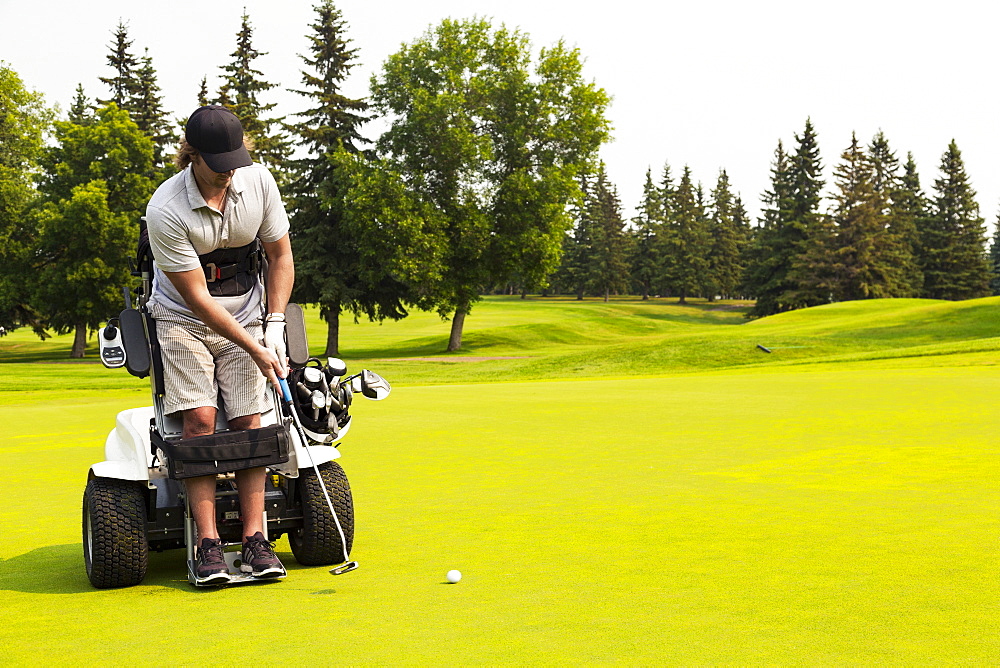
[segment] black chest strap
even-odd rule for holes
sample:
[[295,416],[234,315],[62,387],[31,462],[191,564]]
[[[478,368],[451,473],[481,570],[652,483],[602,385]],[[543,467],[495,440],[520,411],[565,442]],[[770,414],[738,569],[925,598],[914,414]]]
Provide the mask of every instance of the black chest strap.
[[260,266],[261,245],[258,238],[252,242],[240,247],[217,249],[209,253],[198,256],[204,271],[209,292],[214,296],[236,296],[244,294],[253,288]]

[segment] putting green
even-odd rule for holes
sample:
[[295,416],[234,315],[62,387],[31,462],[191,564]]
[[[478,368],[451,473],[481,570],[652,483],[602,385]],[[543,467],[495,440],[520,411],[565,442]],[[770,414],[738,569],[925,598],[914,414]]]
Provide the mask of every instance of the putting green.
[[[0,404],[0,526],[0,597],[6,614],[0,630],[0,664],[198,664],[259,658],[278,664],[711,664],[821,663],[992,664],[1000,653],[998,636],[1000,465],[996,452],[996,397],[1000,395],[1000,373],[995,366],[845,370],[804,366],[796,372],[716,373],[675,377],[396,387],[387,402],[358,402],[355,425],[341,461],[353,484],[358,519],[355,551],[362,568],[341,577],[295,565],[284,538],[277,547],[290,572],[282,583],[204,591],[187,585],[181,551],[153,555],[145,583],[134,588],[96,592],[85,579],[80,546],[80,503],[88,465],[103,458],[102,443],[117,411],[142,403],[136,391],[23,393]],[[460,584],[444,583],[450,568],[464,572]]]

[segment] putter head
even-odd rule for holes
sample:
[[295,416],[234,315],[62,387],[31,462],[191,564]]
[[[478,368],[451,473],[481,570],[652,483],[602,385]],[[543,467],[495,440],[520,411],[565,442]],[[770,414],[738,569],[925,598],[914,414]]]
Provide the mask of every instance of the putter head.
[[358,568],[359,564],[355,561],[349,561],[340,566],[330,570],[330,573],[334,575],[338,575],[346,573],[354,570]]

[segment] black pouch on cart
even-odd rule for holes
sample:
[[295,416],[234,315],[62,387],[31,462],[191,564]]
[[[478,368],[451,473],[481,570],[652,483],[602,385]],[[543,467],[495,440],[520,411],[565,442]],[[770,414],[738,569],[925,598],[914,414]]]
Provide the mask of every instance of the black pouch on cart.
[[154,429],[151,433],[151,446],[155,455],[157,447],[165,454],[169,478],[182,479],[268,466],[287,462],[289,458],[289,438],[285,426],[280,424],[256,429],[237,431],[229,431],[186,439],[166,440]]

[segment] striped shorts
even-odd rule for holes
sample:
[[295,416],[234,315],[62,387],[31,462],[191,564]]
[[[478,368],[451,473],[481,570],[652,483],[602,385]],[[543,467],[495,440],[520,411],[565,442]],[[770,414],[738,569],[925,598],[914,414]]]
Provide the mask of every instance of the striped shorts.
[[[265,392],[267,381],[248,353],[204,324],[157,319],[156,334],[160,345],[164,380],[164,413],[169,414],[198,407],[211,406],[219,409],[218,399],[220,394],[227,419],[260,413],[271,408]],[[262,328],[259,318],[245,327],[255,340],[262,340]]]

